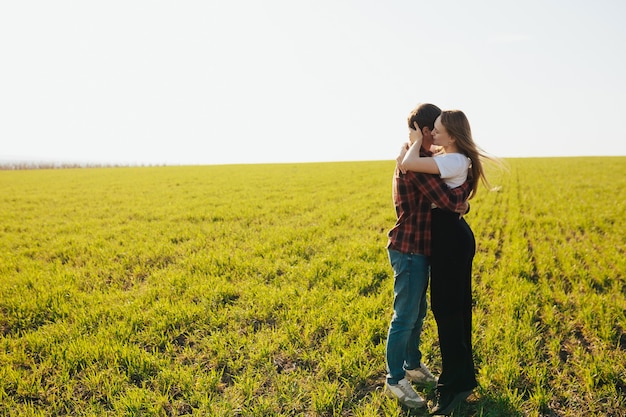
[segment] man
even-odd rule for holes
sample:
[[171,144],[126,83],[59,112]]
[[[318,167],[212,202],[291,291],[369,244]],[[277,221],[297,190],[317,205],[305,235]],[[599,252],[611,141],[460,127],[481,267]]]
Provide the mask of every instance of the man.
[[[393,181],[393,197],[397,218],[396,224],[389,233],[388,250],[389,257],[394,273],[394,287],[393,316],[389,327],[386,348],[387,377],[386,382],[386,392],[408,407],[413,408],[425,406],[425,400],[415,391],[410,382],[425,384],[436,384],[437,380],[422,362],[422,355],[419,347],[423,321],[427,310],[426,292],[428,284],[428,258],[430,254],[431,232],[431,212],[433,204],[442,209],[462,213],[467,211],[467,200],[470,190],[468,182],[451,190],[439,176],[402,171],[396,166]],[[432,156],[430,149],[433,140],[432,131],[436,119],[442,112],[437,106],[430,104],[422,104],[412,111],[408,118],[408,126],[413,129],[415,121],[423,134],[422,148],[419,153],[424,156]]]

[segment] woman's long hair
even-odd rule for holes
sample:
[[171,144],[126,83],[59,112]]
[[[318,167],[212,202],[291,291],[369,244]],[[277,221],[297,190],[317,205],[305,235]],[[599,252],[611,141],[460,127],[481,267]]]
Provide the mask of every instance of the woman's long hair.
[[484,168],[482,163],[484,159],[492,160],[495,159],[486,154],[481,148],[477,146],[473,140],[469,121],[463,112],[459,110],[446,110],[441,113],[441,122],[449,134],[455,139],[455,143],[459,151],[465,155],[471,160],[470,171],[468,176],[472,185],[472,189],[469,199],[473,198],[477,191],[479,179],[489,188],[491,188],[485,174]]

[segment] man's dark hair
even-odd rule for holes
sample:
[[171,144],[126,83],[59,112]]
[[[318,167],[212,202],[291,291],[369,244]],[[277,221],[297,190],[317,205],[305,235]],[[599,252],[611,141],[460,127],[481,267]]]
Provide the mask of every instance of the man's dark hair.
[[425,103],[419,105],[409,114],[408,119],[408,125],[410,129],[415,129],[414,122],[418,122],[417,123],[420,129],[422,129],[427,126],[432,130],[434,127],[434,123],[437,118],[441,113],[441,109],[433,104]]

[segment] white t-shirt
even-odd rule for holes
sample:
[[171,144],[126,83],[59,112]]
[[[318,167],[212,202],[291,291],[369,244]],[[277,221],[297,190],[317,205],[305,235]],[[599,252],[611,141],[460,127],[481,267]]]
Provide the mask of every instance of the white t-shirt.
[[455,188],[461,185],[466,181],[471,160],[464,155],[459,153],[450,153],[448,154],[435,155],[434,159],[439,169],[441,178],[443,179],[450,188]]

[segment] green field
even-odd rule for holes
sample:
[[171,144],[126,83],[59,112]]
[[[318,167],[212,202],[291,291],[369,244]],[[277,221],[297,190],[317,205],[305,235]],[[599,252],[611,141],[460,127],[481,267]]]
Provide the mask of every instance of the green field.
[[[144,167],[0,171],[0,415],[13,416],[207,416],[426,416],[425,409],[411,412],[383,395],[385,335],[391,315],[392,275],[385,248],[387,234],[395,219],[391,196],[392,161],[306,164],[182,167]],[[626,157],[508,159],[509,172],[492,170],[490,178],[499,191],[480,189],[467,218],[476,236],[478,248],[474,268],[474,342],[480,388],[455,415],[476,416],[626,416]],[[428,313],[422,347],[427,364],[438,374],[440,361],[434,316]],[[431,402],[435,394],[428,389],[422,392]]]

